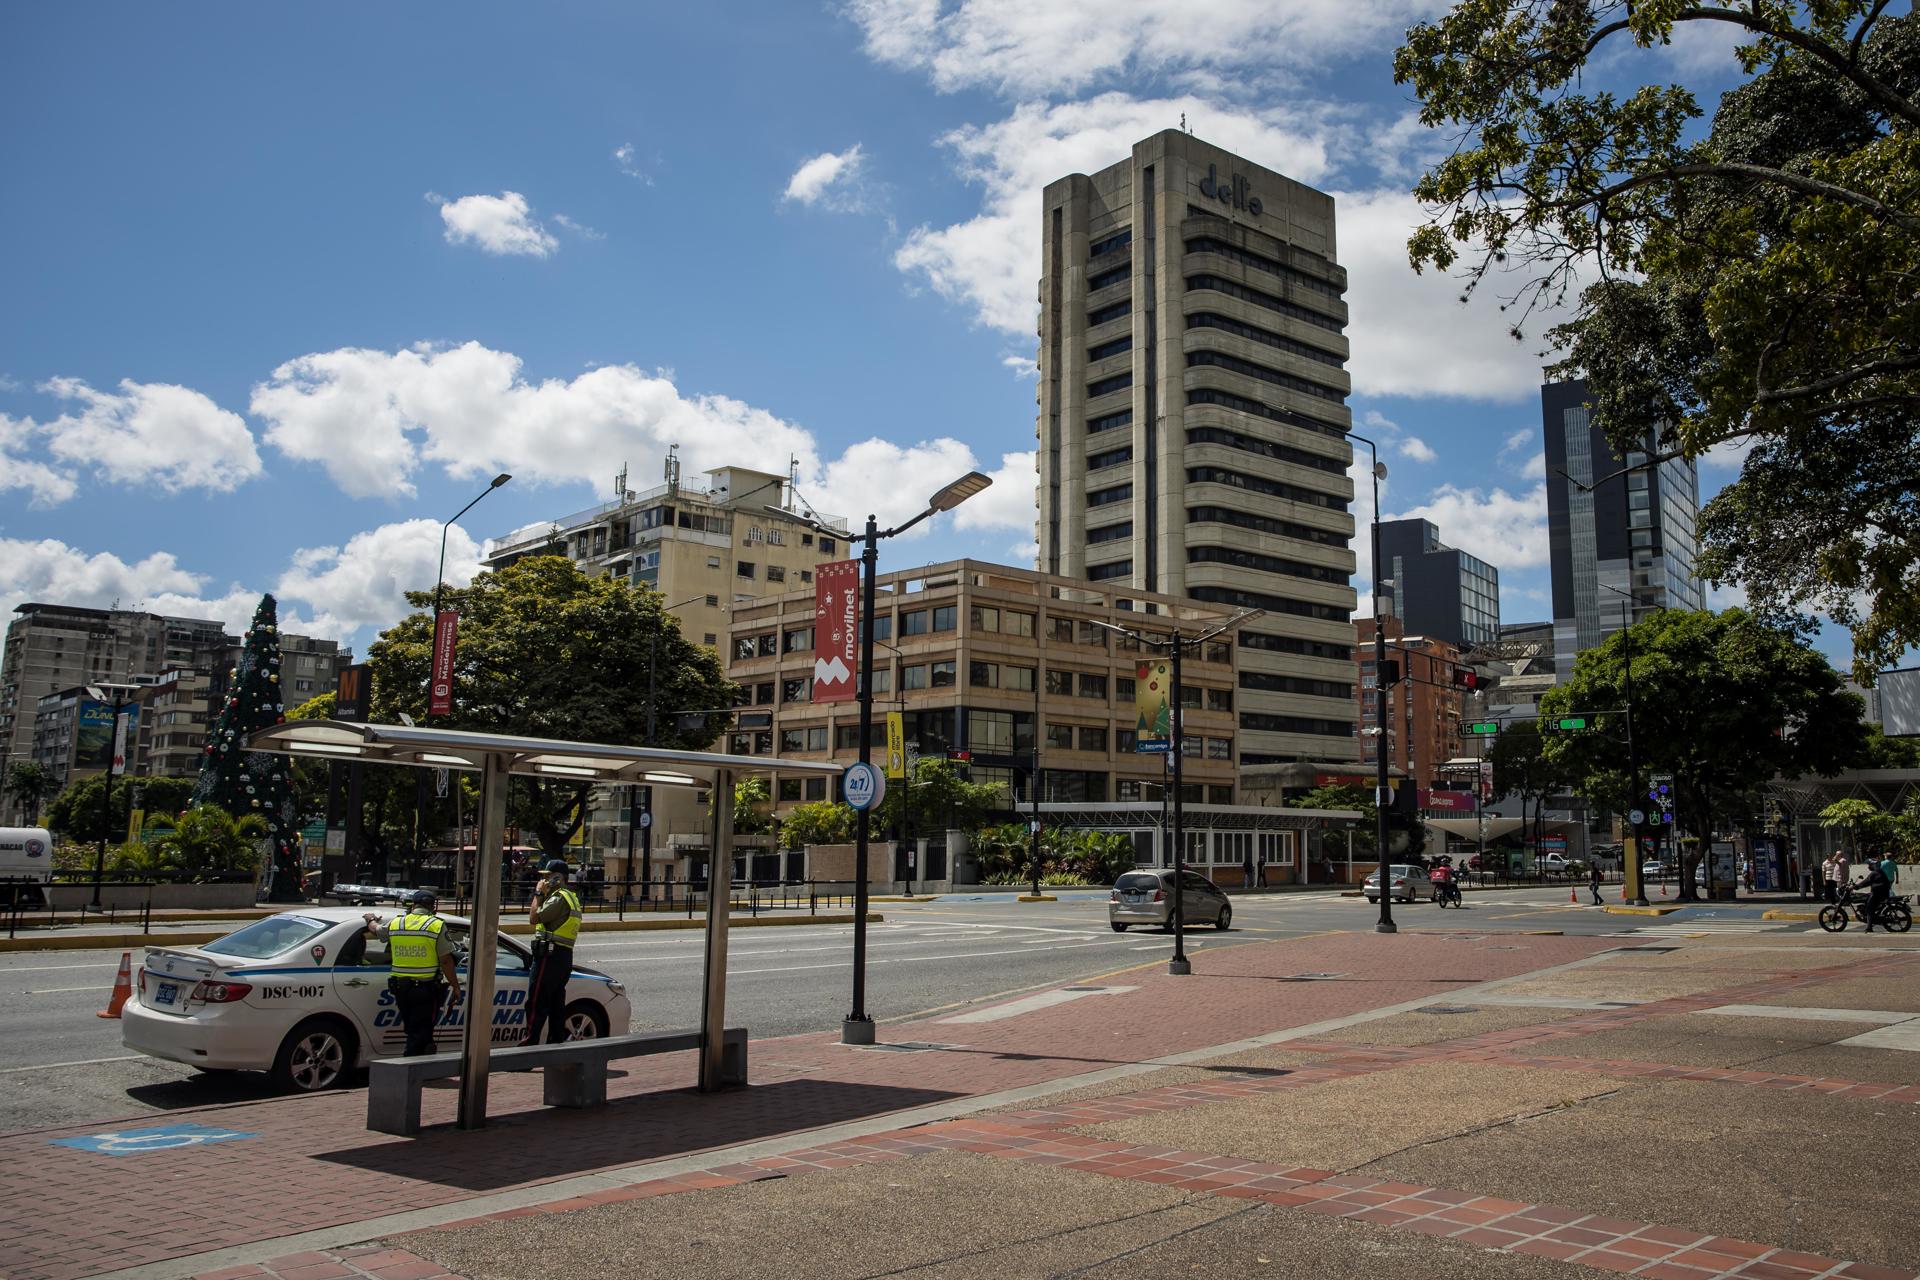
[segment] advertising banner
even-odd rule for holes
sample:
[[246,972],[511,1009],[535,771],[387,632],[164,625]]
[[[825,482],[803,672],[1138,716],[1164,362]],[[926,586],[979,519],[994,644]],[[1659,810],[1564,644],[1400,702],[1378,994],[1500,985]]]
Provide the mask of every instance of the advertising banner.
[[1136,752],[1164,752],[1170,749],[1171,727],[1171,660],[1149,660],[1139,662],[1136,667],[1135,695],[1136,699]]
[[344,667],[337,673],[335,719],[346,722],[367,723],[370,710],[372,675],[370,665],[362,663]]
[[814,677],[812,699],[815,703],[845,702],[856,698],[856,673],[858,665],[860,563],[855,559],[818,565],[815,571]]
[[904,734],[904,718],[902,712],[889,712],[886,716],[887,749],[886,760],[886,775],[890,778],[905,778],[907,774],[907,757]]
[[448,715],[452,711],[451,688],[453,676],[456,645],[458,615],[450,610],[439,612],[436,618],[434,638],[428,714],[438,716]]
[[[135,702],[124,705],[120,713],[120,726],[116,735],[114,708],[111,702],[82,698],[77,704],[74,740],[73,769],[77,771],[106,770],[113,766],[115,773],[124,772],[125,745],[129,731],[137,731],[139,707]],[[120,763],[115,767],[116,757]]]
[[1475,799],[1473,793],[1469,791],[1445,790],[1423,790],[1418,793],[1418,803],[1420,808],[1430,810],[1470,813],[1475,809]]

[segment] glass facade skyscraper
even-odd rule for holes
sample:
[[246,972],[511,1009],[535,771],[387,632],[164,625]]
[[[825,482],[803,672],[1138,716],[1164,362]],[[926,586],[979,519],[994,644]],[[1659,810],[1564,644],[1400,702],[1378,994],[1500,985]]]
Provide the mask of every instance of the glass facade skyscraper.
[[1439,638],[1464,649],[1498,640],[1500,631],[1498,570],[1493,566],[1442,541],[1437,527],[1423,518],[1382,522],[1379,530],[1383,581],[1381,595],[1391,613],[1400,619],[1407,634]]

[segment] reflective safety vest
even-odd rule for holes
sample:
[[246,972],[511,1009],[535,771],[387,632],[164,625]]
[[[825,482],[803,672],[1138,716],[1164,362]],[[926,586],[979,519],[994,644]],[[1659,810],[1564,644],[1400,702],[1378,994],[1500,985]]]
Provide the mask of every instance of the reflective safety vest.
[[582,921],[582,907],[578,896],[569,888],[562,886],[553,892],[568,905],[568,916],[562,923],[550,929],[544,924],[536,926],[536,936],[570,948],[574,945],[580,930]]
[[391,972],[396,977],[415,979],[434,979],[440,972],[438,944],[446,923],[435,915],[410,912],[391,924],[388,931]]

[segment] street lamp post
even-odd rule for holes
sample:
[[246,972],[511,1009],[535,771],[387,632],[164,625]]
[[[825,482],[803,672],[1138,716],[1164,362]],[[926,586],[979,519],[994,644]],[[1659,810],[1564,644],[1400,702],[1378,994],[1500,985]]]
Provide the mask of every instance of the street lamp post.
[[1371,540],[1373,617],[1375,626],[1375,648],[1376,732],[1376,839],[1378,848],[1379,910],[1376,932],[1397,933],[1390,906],[1390,862],[1386,810],[1390,791],[1387,754],[1388,744],[1388,693],[1386,675],[1386,643],[1380,593],[1381,585],[1379,483],[1387,474],[1385,465],[1378,460],[1377,444],[1366,438],[1349,432],[1349,438],[1367,445],[1373,456],[1372,476],[1373,496]]
[[[992,484],[992,478],[973,470],[934,493],[923,510],[895,528],[880,531],[875,514],[867,515],[864,532],[855,539],[862,541],[862,593],[859,620],[861,638],[856,699],[859,712],[859,763],[870,767],[873,708],[872,670],[874,641],[873,613],[875,601],[878,541],[901,534],[932,515],[951,510]],[[865,969],[867,937],[869,847],[871,830],[871,808],[861,808],[856,819],[854,956],[853,961],[852,1009],[843,1021],[842,1044],[865,1045],[874,1043],[874,1025],[865,1005]],[[815,529],[835,538],[845,535],[839,530],[816,524]]]
[[[1631,789],[1627,817],[1635,870],[1631,906],[1649,906],[1644,886],[1644,866],[1641,830],[1643,824],[1633,821],[1633,814],[1644,801],[1633,730],[1632,648],[1631,629],[1634,622],[1630,607],[1634,601],[1631,595],[1604,583],[1597,583],[1601,588],[1621,597],[1627,603],[1623,605],[1622,643],[1624,651],[1624,686],[1627,748]],[[1686,888],[1683,877],[1682,891]]]
[[1172,901],[1172,930],[1175,946],[1168,970],[1170,975],[1180,976],[1192,973],[1184,948],[1183,878],[1184,874],[1183,734],[1183,651],[1226,633],[1265,611],[1248,609],[1191,639],[1173,627],[1161,638],[1095,619],[1093,624],[1128,637],[1144,646],[1169,649],[1171,660],[1171,686],[1169,692],[1169,733],[1174,861],[1174,889]]

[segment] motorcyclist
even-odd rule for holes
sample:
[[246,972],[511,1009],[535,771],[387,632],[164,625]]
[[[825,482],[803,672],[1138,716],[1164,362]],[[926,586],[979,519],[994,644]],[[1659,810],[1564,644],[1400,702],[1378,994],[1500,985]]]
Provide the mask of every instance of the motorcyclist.
[[1437,859],[1430,872],[1430,877],[1437,900],[1458,900],[1459,890],[1449,858],[1442,857]]

